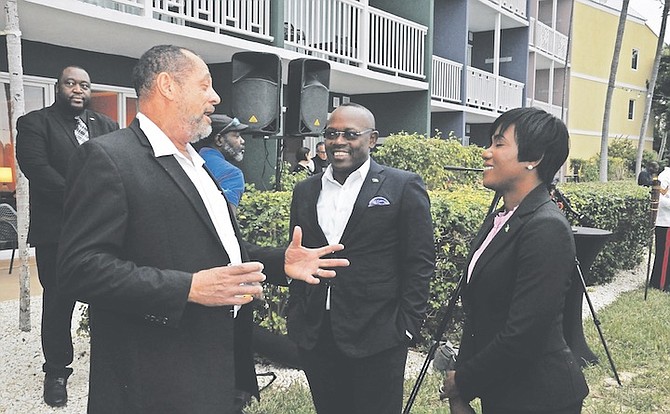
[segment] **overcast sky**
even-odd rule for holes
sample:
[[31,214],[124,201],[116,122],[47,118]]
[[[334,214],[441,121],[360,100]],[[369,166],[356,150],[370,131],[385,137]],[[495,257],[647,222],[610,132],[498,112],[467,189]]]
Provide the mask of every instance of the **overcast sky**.
[[[634,9],[647,19],[647,24],[658,34],[660,30],[661,22],[661,15],[663,8],[663,3],[659,0],[630,0],[629,7]],[[666,31],[665,42],[670,44],[670,27],[666,26]]]

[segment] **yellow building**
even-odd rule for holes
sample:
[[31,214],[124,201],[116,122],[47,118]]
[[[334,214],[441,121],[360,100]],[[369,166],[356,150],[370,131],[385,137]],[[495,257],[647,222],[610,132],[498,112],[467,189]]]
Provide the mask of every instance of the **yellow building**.
[[[568,125],[571,137],[570,159],[576,158],[587,159],[599,153],[606,95],[620,12],[620,7],[614,8],[611,1],[606,5],[590,0],[575,0],[574,6],[569,95]],[[632,140],[637,148],[641,125],[644,114],[648,80],[650,80],[658,36],[645,23],[644,19],[635,12],[630,3],[625,28],[612,103],[609,124],[609,139],[624,138]],[[653,140],[653,122],[649,122],[645,137],[645,148],[651,149]]]

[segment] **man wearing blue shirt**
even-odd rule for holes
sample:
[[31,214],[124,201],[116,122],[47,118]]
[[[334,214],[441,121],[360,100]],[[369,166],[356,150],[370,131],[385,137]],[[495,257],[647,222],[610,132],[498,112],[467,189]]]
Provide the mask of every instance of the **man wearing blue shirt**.
[[241,162],[244,155],[244,140],[239,133],[249,127],[241,122],[236,118],[231,118],[225,115],[214,114],[210,116],[212,123],[212,132],[207,138],[202,140],[203,145],[198,152],[206,162],[206,166],[214,176],[224,192],[226,198],[235,211],[238,206],[244,190],[244,177],[241,169],[230,162]]

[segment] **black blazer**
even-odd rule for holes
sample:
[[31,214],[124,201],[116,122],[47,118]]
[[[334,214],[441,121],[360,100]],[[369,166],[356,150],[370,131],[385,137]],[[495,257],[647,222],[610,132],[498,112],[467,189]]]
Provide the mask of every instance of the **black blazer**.
[[[526,196],[513,215],[494,238],[476,263],[471,278],[462,291],[462,301],[466,316],[460,353],[457,359],[456,382],[462,396],[467,400],[480,396],[485,412],[524,410],[530,412],[558,409],[580,402],[589,392],[580,368],[564,340],[562,325],[565,296],[575,272],[575,245],[570,225],[555,204],[550,201],[546,187],[540,185]],[[468,263],[493,226],[493,213],[486,220],[473,242]]]
[[[135,120],[130,127],[82,145],[73,157],[67,180],[64,225],[59,257],[62,291],[70,293],[76,299],[90,304],[91,358],[89,409],[91,413],[229,413],[235,386],[257,395],[257,388],[251,350],[252,306],[243,306],[235,320],[231,316],[231,307],[206,307],[186,302],[193,272],[228,264],[229,259],[198,192],[173,156],[155,157],[148,140]],[[283,249],[261,249],[241,242],[243,260],[253,259],[263,261],[268,278],[286,281],[283,271]],[[239,231],[232,215],[233,222],[239,239]]]
[[[291,282],[288,317],[288,333],[302,348],[311,349],[315,346],[325,311],[326,285],[331,285],[331,306],[330,315],[335,342],[345,354],[352,357],[365,357],[407,342],[406,329],[417,339],[426,312],[430,281],[433,275],[435,254],[429,200],[420,177],[416,174],[378,165],[372,160],[369,172],[359,194],[341,240],[346,248],[337,255],[348,258],[351,266],[337,269],[337,276],[326,284],[310,285],[297,281]],[[318,223],[316,205],[321,189],[321,173],[297,183],[293,194],[290,228],[299,225],[303,230],[303,242],[306,246],[317,247],[328,243]]]
[[[28,242],[33,245],[58,242],[62,221],[63,196],[68,162],[72,154],[79,145],[74,135],[75,122],[73,117],[66,117],[55,104],[48,107],[28,113],[17,120],[16,156],[21,170],[29,180],[30,210],[30,224],[28,236]],[[89,137],[93,138],[119,129],[118,124],[107,116],[90,110],[85,110],[82,115],[89,129]]]

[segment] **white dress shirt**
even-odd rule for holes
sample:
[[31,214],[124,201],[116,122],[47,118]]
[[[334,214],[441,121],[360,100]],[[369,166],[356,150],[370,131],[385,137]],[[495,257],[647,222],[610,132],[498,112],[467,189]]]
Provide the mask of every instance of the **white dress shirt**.
[[[230,260],[230,264],[238,264],[242,262],[239,242],[235,234],[225,198],[215,182],[204,168],[205,161],[193,148],[190,144],[186,145],[186,149],[189,155],[190,159],[180,152],[160,128],[142,113],[138,113],[136,117],[140,123],[140,127],[147,137],[151,145],[156,158],[164,156],[174,156],[197,190],[204,204],[227,254]],[[240,306],[235,306],[234,312],[235,316]]]
[[[335,244],[340,243],[341,238],[345,229],[354,207],[354,204],[370,168],[370,157],[357,169],[348,176],[342,185],[333,178],[332,164],[328,166],[323,175],[321,180],[322,188],[317,203],[317,215],[318,223],[322,230],[329,244]],[[327,292],[326,309],[330,311],[330,285]]]

